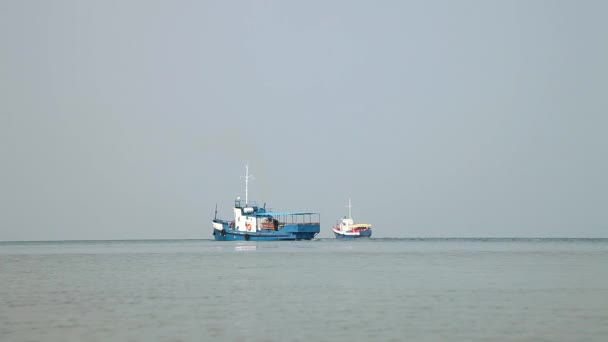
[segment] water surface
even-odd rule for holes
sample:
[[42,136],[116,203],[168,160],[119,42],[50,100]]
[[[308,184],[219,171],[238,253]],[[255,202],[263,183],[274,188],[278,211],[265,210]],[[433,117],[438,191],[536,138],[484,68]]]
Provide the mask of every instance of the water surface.
[[608,341],[608,239],[373,239],[357,241],[321,239],[311,241],[281,242],[221,242],[202,240],[32,242],[2,242],[0,248],[0,338],[4,341],[198,341],[203,340],[226,341],[490,341]]

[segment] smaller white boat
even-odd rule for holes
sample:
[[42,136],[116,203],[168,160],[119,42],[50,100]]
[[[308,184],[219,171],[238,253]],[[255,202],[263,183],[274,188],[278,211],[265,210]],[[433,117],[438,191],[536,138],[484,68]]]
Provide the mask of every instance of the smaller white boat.
[[336,238],[358,238],[365,237],[369,238],[372,234],[372,225],[367,223],[363,223],[355,224],[353,219],[351,211],[352,207],[350,197],[348,206],[349,210],[349,216],[347,219],[346,217],[337,222],[336,226],[332,229],[334,233]]

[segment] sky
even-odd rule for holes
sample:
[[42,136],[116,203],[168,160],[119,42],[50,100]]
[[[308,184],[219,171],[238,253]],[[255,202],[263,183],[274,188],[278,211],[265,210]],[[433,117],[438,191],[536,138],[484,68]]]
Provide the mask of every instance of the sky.
[[321,212],[321,237],[331,237],[331,226],[347,213],[348,197],[352,199],[354,221],[374,224],[374,237],[608,237],[608,20],[608,1],[473,0],[373,1],[40,1],[2,0],[0,8],[0,240],[152,239],[211,238],[211,221],[217,203],[219,216],[228,220],[235,197],[244,195],[244,164],[248,162],[254,178],[249,185],[249,198],[276,210]]

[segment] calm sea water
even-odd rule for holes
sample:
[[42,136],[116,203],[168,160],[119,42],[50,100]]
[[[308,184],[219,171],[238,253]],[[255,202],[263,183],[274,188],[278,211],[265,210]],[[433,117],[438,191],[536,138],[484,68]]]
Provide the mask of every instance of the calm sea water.
[[608,240],[527,240],[433,239],[429,240],[375,239],[356,241],[321,240],[285,242],[218,242],[205,240],[0,243],[0,341],[417,341],[608,341]]

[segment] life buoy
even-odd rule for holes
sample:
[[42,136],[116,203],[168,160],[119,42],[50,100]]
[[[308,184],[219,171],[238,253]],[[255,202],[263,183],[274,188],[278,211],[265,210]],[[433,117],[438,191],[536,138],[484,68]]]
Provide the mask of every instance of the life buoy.
[[247,223],[246,226],[247,231],[251,231],[251,224],[249,223]]

